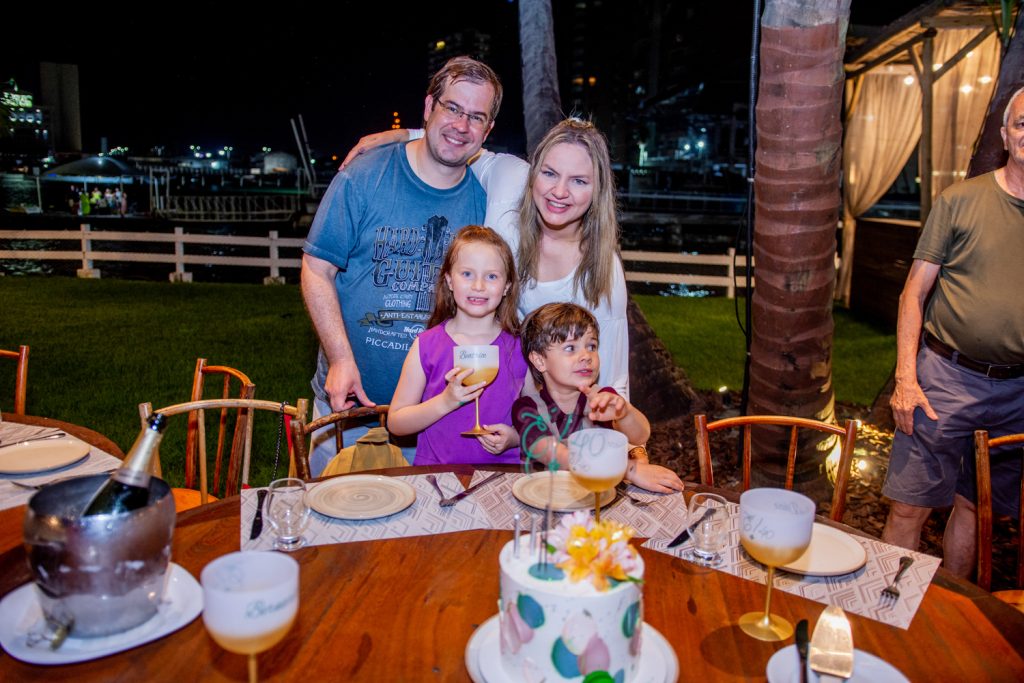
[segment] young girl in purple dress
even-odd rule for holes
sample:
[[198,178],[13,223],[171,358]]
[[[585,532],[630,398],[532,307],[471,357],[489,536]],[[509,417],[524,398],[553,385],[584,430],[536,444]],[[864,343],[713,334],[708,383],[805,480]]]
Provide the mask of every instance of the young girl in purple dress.
[[[519,463],[518,436],[511,426],[511,407],[521,391],[527,370],[518,339],[518,282],[511,250],[498,234],[486,227],[466,226],[455,236],[447,252],[435,286],[434,308],[426,330],[412,343],[390,406],[388,428],[396,435],[419,433],[414,465],[461,463]],[[500,351],[498,375],[492,383],[461,384],[473,370],[454,368],[453,347],[465,345],[496,345]],[[476,424],[474,400],[479,398],[480,424],[490,433],[473,438],[460,436]]]

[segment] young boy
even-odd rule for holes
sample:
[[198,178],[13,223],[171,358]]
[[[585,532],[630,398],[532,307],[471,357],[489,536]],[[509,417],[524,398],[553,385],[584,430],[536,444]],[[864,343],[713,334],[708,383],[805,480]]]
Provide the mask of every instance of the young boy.
[[[522,451],[547,464],[551,460],[553,429],[559,436],[555,441],[554,456],[561,467],[568,468],[568,450],[564,442],[568,434],[590,427],[603,427],[617,430],[625,435],[631,444],[644,444],[650,436],[650,424],[644,415],[610,387],[598,389],[596,385],[600,369],[598,352],[599,328],[593,315],[578,305],[567,303],[551,303],[540,307],[527,316],[522,325],[521,344],[534,381],[527,378],[521,397],[513,404],[512,415],[513,425],[520,435]],[[667,493],[683,490],[683,483],[674,472],[664,467],[649,464],[645,458],[630,457],[625,480],[648,490]]]

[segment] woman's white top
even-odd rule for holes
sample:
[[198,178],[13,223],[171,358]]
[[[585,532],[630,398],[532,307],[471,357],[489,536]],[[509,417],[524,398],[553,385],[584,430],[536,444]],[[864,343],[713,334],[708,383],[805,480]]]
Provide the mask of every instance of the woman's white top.
[[[518,309],[522,317],[547,303],[558,302],[576,303],[590,311],[595,317],[599,326],[600,385],[611,387],[629,401],[629,347],[626,311],[628,297],[623,267],[620,258],[615,258],[612,287],[608,298],[603,298],[596,309],[589,306],[583,296],[573,285],[575,270],[559,280],[546,282],[531,282],[529,286],[521,288]],[[517,257],[519,237],[519,204],[528,180],[529,164],[512,155],[483,151],[470,167],[487,194],[485,224],[500,234]]]

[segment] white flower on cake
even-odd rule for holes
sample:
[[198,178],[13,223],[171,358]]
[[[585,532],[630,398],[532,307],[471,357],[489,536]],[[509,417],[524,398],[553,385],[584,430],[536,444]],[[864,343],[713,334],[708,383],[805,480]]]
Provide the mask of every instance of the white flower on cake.
[[578,511],[565,517],[548,536],[548,549],[556,566],[566,572],[570,581],[575,583],[588,578],[596,589],[604,591],[612,587],[609,578],[617,582],[640,580],[634,576],[639,565],[637,552],[629,543],[635,533],[632,528],[611,520],[603,520],[596,524],[588,512]]

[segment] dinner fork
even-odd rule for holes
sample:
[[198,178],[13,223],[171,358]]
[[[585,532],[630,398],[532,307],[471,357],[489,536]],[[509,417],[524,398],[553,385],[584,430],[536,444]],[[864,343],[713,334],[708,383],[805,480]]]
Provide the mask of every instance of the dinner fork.
[[882,601],[892,606],[900,598],[900,593],[897,585],[905,571],[912,565],[914,561],[912,557],[908,556],[903,556],[900,560],[900,564],[897,572],[893,578],[891,583],[881,591]]
[[426,478],[433,486],[437,492],[440,498],[442,503],[446,498],[445,494],[440,487],[436,478],[434,474],[429,474]]
[[658,502],[661,498],[657,498],[649,500],[645,500],[637,498],[627,492],[625,488],[620,487],[616,490],[622,496],[630,501],[632,505],[639,508],[643,508]]

